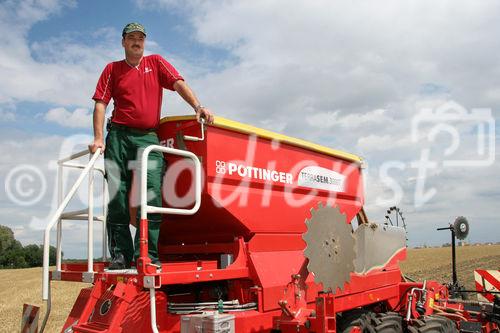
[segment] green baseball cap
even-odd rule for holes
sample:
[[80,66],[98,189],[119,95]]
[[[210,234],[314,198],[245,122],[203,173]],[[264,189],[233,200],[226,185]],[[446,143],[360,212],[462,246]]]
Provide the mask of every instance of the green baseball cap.
[[134,23],[129,23],[124,27],[122,32],[122,36],[124,36],[129,33],[134,32],[142,32],[146,37],[146,32],[144,28],[144,26],[139,23],[133,22]]

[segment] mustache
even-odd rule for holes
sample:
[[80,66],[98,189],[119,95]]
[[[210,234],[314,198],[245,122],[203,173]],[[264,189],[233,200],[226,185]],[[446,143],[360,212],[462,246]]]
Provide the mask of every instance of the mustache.
[[132,45],[133,48],[137,47],[140,48],[140,45],[136,44]]

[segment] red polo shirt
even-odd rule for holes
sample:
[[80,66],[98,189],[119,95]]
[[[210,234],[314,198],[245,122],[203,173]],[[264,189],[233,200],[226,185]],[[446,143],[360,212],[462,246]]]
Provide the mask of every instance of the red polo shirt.
[[163,92],[163,88],[174,90],[173,85],[178,80],[184,80],[174,67],[159,55],[150,55],[143,57],[139,65],[136,67],[131,66],[124,60],[109,63],[105,68],[100,77],[94,94],[92,98],[108,104],[111,98],[114,100],[114,108],[111,120],[115,123],[135,128],[146,129],[158,128],[161,112],[161,108]]

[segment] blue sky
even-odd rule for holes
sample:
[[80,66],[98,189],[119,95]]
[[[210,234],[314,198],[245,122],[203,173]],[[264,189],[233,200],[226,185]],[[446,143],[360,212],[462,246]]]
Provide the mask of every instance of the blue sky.
[[[500,226],[498,205],[500,172],[497,149],[493,154],[493,160],[478,166],[446,166],[450,137],[441,132],[432,143],[425,137],[432,126],[424,127],[417,141],[412,140],[411,131],[416,115],[424,109],[438,110],[448,106],[470,112],[478,108],[488,108],[496,131],[492,133],[495,146],[499,142],[500,64],[498,57],[500,42],[495,33],[500,27],[497,17],[500,5],[493,1],[441,1],[438,6],[434,1],[386,1],[383,7],[376,3],[353,3],[349,1],[183,1],[168,0],[96,1],[21,0],[0,2],[0,17],[4,46],[0,52],[0,154],[4,157],[0,163],[0,172],[5,189],[8,173],[21,165],[36,165],[46,178],[47,190],[36,204],[22,207],[13,202],[6,191],[0,191],[0,216],[24,244],[41,242],[41,233],[32,222],[33,217],[44,218],[53,208],[54,170],[51,165],[59,156],[63,143],[77,135],[81,149],[91,133],[91,97],[98,77],[106,63],[124,58],[120,40],[122,26],[131,21],[143,22],[148,32],[146,53],[159,53],[173,63],[194,89],[202,102],[218,115],[361,155],[366,161],[366,209],[374,221],[382,221],[386,207],[398,204],[407,213],[410,245],[437,244],[448,241],[447,236],[434,232],[435,226],[445,225],[459,215],[466,215],[472,223],[470,241],[499,241],[496,230]],[[476,127],[472,122],[450,123],[462,139],[452,158],[481,160],[484,156],[477,156]],[[436,165],[425,174],[425,190],[433,188],[437,191],[422,203],[415,198],[423,177],[415,167],[426,150]],[[184,114],[192,112],[175,94],[165,92],[163,114]],[[82,243],[78,236],[84,229],[74,225],[75,234],[68,233],[68,256],[79,256]],[[27,181],[21,188],[26,191],[41,184]]]

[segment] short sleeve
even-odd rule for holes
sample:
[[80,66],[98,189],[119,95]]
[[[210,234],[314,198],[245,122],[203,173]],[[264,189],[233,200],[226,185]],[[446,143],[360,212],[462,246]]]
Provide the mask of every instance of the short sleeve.
[[102,72],[97,84],[95,92],[92,98],[93,100],[98,101],[98,100],[102,101],[106,104],[108,104],[111,98],[112,94],[112,73],[113,63],[109,63]]
[[160,85],[165,89],[174,90],[174,83],[179,80],[184,80],[182,76],[178,72],[170,63],[160,56],[157,56]]

